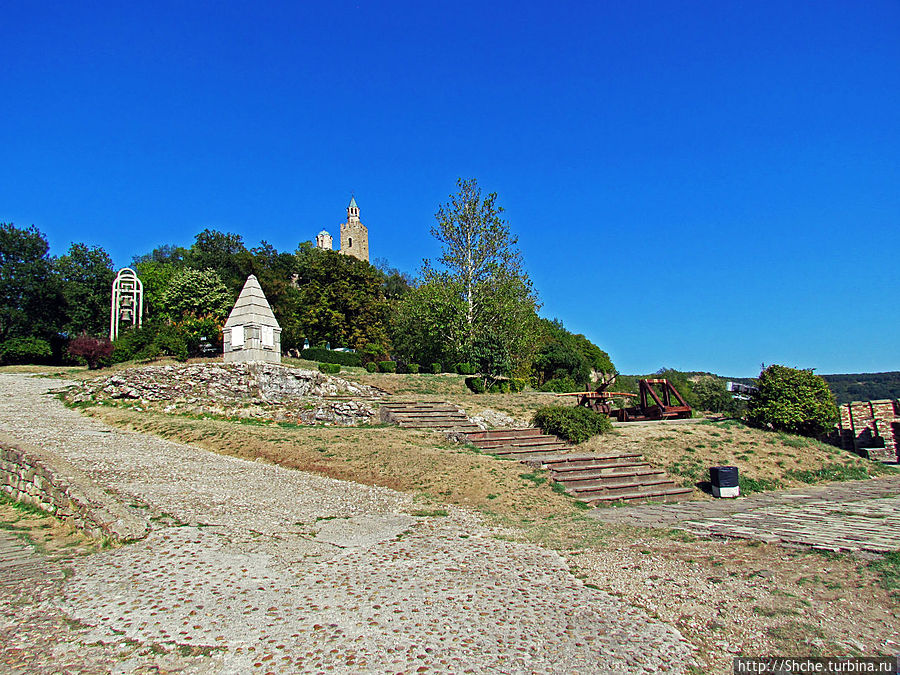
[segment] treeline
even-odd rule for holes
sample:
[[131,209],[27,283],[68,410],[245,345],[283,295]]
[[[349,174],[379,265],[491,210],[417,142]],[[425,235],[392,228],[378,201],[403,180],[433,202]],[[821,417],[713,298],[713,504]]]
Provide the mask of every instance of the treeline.
[[834,394],[838,404],[848,403],[854,401],[864,401],[884,399],[900,399],[900,371],[892,371],[888,372],[852,374],[843,374],[821,375]]
[[[608,355],[584,336],[568,332],[560,322],[538,317],[538,302],[512,237],[492,194],[483,196],[475,181],[459,181],[459,193],[439,208],[433,233],[444,246],[444,255],[433,264],[425,260],[419,277],[414,279],[381,261],[377,266],[303,242],[292,252],[280,252],[265,241],[249,248],[240,235],[208,229],[198,234],[190,247],[166,245],[134,258],[131,264],[144,286],[144,325],[140,330],[126,329],[99,363],[169,355],[182,359],[221,348],[222,326],[248,275],[256,275],[282,329],[281,342],[284,352],[300,351],[307,341],[312,347],[349,348],[358,351],[363,362],[393,360],[402,372],[409,365],[421,365],[426,372],[456,370],[458,365],[487,378],[527,378],[536,386],[557,392],[585,387],[600,374],[615,372]],[[51,258],[45,236],[33,227],[22,229],[0,223],[0,362],[61,362],[72,356],[66,346],[77,336],[89,336],[101,342],[108,333],[111,284],[115,274],[110,256],[100,248],[74,243],[66,255]]]

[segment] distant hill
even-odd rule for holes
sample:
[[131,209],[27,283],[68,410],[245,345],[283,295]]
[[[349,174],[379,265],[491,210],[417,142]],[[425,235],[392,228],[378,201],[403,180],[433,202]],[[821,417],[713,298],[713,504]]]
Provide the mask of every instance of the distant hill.
[[884,399],[900,399],[900,371],[890,371],[892,372],[822,375],[835,395],[839,404],[847,403],[853,401],[862,401]]
[[[863,401],[885,399],[900,399],[900,371],[889,372],[845,374],[826,374],[822,376],[828,384],[835,396],[838,404],[842,404],[854,401]],[[698,376],[710,375],[728,381],[751,385],[755,384],[755,378],[728,377],[706,372],[693,371],[683,373],[688,379]],[[647,376],[632,376],[636,378]]]

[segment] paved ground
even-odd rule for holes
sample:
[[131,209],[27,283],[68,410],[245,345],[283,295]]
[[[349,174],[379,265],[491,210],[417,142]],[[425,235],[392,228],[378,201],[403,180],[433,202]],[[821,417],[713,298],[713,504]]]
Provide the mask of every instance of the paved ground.
[[596,509],[589,514],[603,521],[654,527],[670,527],[698,533],[801,545],[839,551],[882,553],[900,549],[900,475],[866,481],[851,481],[731,499]]
[[448,516],[413,517],[415,506],[408,495],[222,456],[145,435],[110,429],[67,409],[44,392],[60,383],[16,375],[0,375],[0,428],[10,435],[57,451],[105,488],[119,493],[125,503],[148,514],[156,525],[148,538],[125,547],[55,563],[62,573],[26,574],[0,587],[0,661],[6,672],[455,672],[624,672],[685,672],[692,650],[675,629],[601,591],[583,586],[557,554],[540,548],[503,541],[468,512],[450,508]]

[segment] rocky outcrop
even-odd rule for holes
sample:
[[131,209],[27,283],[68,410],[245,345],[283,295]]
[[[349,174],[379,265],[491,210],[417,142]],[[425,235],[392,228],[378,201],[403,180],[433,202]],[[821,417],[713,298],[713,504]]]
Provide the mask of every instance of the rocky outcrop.
[[270,419],[276,421],[306,424],[325,423],[348,426],[371,422],[375,418],[377,402],[385,393],[374,387],[355,383],[318,372],[265,363],[236,363],[148,366],[124,370],[102,378],[82,383],[68,393],[68,400],[75,403],[107,401],[131,401],[141,406],[171,413],[203,414],[233,418]]

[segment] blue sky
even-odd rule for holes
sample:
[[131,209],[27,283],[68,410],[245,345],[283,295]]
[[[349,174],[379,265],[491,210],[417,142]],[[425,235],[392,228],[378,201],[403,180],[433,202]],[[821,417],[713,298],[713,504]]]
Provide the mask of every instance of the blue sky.
[[325,227],[336,235],[352,191],[370,231],[370,253],[412,274],[439,249],[429,233],[437,206],[454,190],[457,177],[475,177],[486,191],[497,191],[547,315],[606,348],[621,372],[650,372],[663,366],[753,377],[763,362],[815,368],[821,373],[900,370],[900,271],[900,4],[894,0],[859,2],[656,2],[482,2],[300,3],[289,2],[3,3],[0,9],[0,87],[5,103],[0,125],[0,221],[39,227],[58,256],[75,240],[104,247],[119,266],[163,243],[189,245],[204,227],[240,233],[249,246],[263,240],[290,251]]

